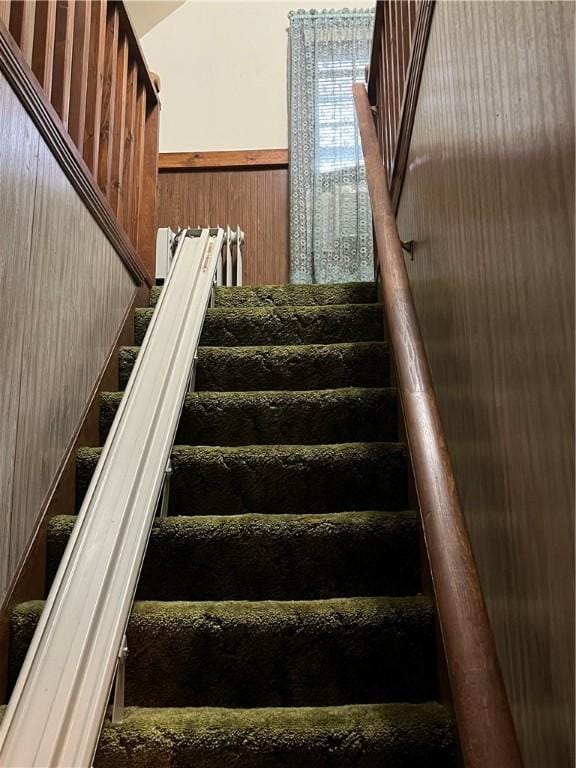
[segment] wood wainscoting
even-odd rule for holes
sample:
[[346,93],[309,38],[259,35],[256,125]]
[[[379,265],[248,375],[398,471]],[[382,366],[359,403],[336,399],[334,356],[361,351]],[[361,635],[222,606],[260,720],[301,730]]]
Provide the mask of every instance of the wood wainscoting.
[[401,238],[415,241],[413,260],[406,261],[456,475],[521,745],[526,768],[561,768],[574,764],[574,133],[574,17],[572,3],[503,3],[437,2],[433,17],[398,217]]
[[0,381],[0,422],[4,447],[0,456],[0,601],[5,597],[26,552],[57,480],[63,458],[67,454],[125,317],[142,280],[131,272],[82,200],[7,81],[0,74],[0,168],[0,209],[3,215],[2,246],[0,252],[0,303],[3,315],[0,349],[3,371]]
[[288,150],[249,150],[225,152],[161,153],[159,165],[159,226],[214,225],[240,225],[245,233],[244,268],[244,284],[286,284],[289,279],[288,196]]

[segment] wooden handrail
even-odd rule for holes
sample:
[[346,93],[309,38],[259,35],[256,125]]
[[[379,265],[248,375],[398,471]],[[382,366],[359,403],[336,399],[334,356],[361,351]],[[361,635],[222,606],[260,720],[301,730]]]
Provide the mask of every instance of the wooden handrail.
[[464,768],[521,768],[522,761],[510,708],[499,665],[495,643],[488,616],[458,492],[409,281],[395,218],[392,210],[386,176],[367,92],[361,83],[353,87],[371,203],[378,261],[383,287],[383,300],[392,350],[394,355],[399,389],[433,585],[439,623],[446,659],[456,725]]

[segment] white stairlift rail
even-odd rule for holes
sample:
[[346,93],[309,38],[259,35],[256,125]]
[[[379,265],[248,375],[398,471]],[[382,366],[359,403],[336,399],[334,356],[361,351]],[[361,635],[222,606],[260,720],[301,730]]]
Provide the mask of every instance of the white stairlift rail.
[[179,241],[177,251],[125,393],[101,455],[0,728],[0,767],[5,768],[89,768],[92,762],[118,664],[124,645],[124,635],[184,400],[193,371],[194,360],[224,238],[222,228],[189,231]]
[[[243,286],[243,260],[242,251],[245,240],[245,234],[238,225],[233,229],[228,225],[225,230],[224,245],[220,253],[216,273],[216,285],[221,286]],[[163,281],[168,273],[173,256],[182,232],[188,231],[178,227],[175,231],[168,227],[158,229],[156,243],[156,281]]]

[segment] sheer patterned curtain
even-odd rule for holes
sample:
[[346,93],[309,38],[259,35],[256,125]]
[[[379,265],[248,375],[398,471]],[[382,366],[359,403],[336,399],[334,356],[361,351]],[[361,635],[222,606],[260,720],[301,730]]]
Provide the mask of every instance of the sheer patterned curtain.
[[345,10],[305,11],[289,12],[289,72],[288,95],[290,167],[290,241],[291,281],[299,283],[359,281],[373,280],[372,221],[351,87],[355,81],[364,81],[366,65],[369,59],[374,14],[372,10]]

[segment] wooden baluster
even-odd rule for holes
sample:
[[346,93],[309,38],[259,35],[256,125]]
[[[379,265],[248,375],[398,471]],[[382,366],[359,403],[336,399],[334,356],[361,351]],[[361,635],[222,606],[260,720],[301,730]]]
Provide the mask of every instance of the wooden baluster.
[[11,4],[10,0],[0,0],[0,21],[2,21],[6,27],[9,27],[10,17]]
[[159,104],[155,103],[147,108],[144,145],[144,160],[139,209],[139,225],[137,251],[140,259],[151,276],[155,275],[155,248],[157,224],[157,208],[156,204],[157,192],[158,157],[159,123]]
[[105,196],[109,199],[111,186],[112,160],[112,144],[114,135],[115,113],[115,92],[118,49],[119,19],[117,10],[114,6],[110,6],[107,13],[104,64],[104,73],[102,93],[102,99],[98,161],[98,184]]
[[56,18],[51,101],[56,111],[60,116],[65,127],[68,125],[71,79],[75,6],[74,0],[56,0]]
[[32,58],[32,69],[41,86],[49,99],[51,99],[52,85],[52,73],[54,53],[55,24],[56,20],[56,3],[51,0],[37,0],[34,24],[34,36]]
[[129,49],[128,40],[126,34],[122,34],[119,41],[116,73],[115,96],[115,108],[114,129],[112,133],[111,174],[111,185],[109,195],[109,201],[118,218],[121,205],[121,189],[124,158],[124,141],[127,86]]
[[31,66],[34,35],[35,0],[12,0],[10,14],[10,31],[21,51],[26,62]]
[[90,3],[80,0],[75,5],[73,40],[72,65],[68,130],[71,137],[81,154],[83,153],[85,123],[86,113],[87,83],[89,59],[88,53],[90,37]]
[[138,84],[137,98],[136,103],[136,119],[134,156],[134,180],[130,213],[130,218],[133,223],[132,238],[133,244],[137,247],[139,239],[141,216],[140,205],[144,166],[145,135],[146,123],[146,109],[147,95],[145,85]]
[[126,101],[124,158],[122,176],[120,213],[120,222],[127,234],[132,235],[133,229],[133,221],[131,217],[131,205],[134,182],[134,161],[137,99],[138,77],[138,67],[134,60],[130,65],[128,75]]
[[102,100],[103,89],[107,10],[106,0],[93,0],[89,4],[90,23],[87,78],[86,87],[86,108],[84,130],[83,154],[85,162],[95,177],[98,173],[98,163],[100,140]]

